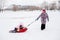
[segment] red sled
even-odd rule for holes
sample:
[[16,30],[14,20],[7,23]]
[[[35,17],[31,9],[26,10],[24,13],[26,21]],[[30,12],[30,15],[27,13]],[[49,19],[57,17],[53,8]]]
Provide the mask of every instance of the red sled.
[[27,28],[25,26],[24,28],[19,30],[20,31],[11,30],[8,32],[13,33],[20,33],[28,31],[27,30]]
[[24,29],[20,29],[18,32],[20,33],[21,32],[26,32],[27,30],[27,28],[22,28]]

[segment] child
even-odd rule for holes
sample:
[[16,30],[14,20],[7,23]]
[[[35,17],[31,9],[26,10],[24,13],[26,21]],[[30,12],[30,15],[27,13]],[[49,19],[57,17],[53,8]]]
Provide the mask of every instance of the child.
[[41,30],[44,30],[45,28],[46,22],[46,18],[49,22],[49,19],[48,14],[47,14],[45,9],[43,9],[41,15],[39,15],[39,17],[35,20],[38,20],[41,16]]
[[24,32],[28,29],[26,27],[22,27],[24,26],[22,25],[19,26],[19,31],[17,32]]
[[21,25],[20,24],[19,29],[23,29],[23,25]]
[[18,28],[15,28],[14,31],[17,32]]

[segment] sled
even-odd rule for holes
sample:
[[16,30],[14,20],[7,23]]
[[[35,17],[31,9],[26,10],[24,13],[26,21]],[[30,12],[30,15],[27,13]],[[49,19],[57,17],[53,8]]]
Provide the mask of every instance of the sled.
[[22,33],[27,31],[27,28],[23,28],[23,29],[18,30],[20,31],[10,30],[9,33]]

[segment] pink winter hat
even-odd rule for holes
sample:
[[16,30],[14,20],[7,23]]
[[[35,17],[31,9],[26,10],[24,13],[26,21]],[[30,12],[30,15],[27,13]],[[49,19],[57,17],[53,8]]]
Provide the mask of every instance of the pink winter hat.
[[46,10],[44,8],[42,11],[46,12]]

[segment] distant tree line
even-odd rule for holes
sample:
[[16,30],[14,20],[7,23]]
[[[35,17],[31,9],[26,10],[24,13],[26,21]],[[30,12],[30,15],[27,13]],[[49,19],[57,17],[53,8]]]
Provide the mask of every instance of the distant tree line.
[[56,2],[57,1],[55,1],[51,3],[46,2],[46,1],[42,3],[42,4],[38,6],[34,6],[33,4],[33,6],[27,5],[23,6],[21,5],[17,5],[13,4],[8,7],[4,9],[0,9],[0,11],[3,10],[11,10],[15,11],[22,10],[31,10],[29,11],[36,10],[40,10],[44,8],[48,10],[60,10],[60,0]]

